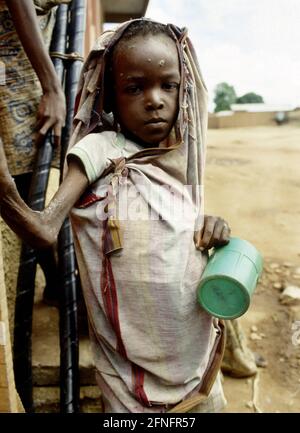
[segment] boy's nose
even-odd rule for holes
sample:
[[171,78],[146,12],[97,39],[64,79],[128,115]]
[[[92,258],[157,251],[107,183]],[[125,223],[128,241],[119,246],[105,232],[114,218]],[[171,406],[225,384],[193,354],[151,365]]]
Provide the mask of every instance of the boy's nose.
[[151,93],[150,91],[146,97],[146,103],[145,105],[147,110],[151,110],[155,109],[155,110],[163,108],[164,104],[159,91],[152,91]]

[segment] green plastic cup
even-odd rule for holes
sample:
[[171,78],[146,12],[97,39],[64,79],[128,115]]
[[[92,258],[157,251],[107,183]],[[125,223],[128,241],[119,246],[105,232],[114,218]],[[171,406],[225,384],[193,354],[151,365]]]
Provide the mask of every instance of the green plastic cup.
[[209,259],[200,281],[197,294],[199,303],[207,312],[216,317],[224,319],[233,319],[239,317],[245,313],[249,307],[251,298],[255,289],[263,268],[263,260],[261,255],[252,244],[245,240],[238,238],[231,238],[229,243],[226,246],[215,248]]

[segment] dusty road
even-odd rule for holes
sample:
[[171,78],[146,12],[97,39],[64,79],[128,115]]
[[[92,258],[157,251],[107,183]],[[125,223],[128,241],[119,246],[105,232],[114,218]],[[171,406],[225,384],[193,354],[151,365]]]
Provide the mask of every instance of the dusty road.
[[[228,404],[227,412],[252,412],[256,410],[264,412],[300,412],[300,338],[295,339],[300,333],[296,334],[300,320],[300,305],[287,306],[282,305],[279,298],[283,289],[290,284],[300,286],[300,228],[299,224],[300,210],[300,123],[293,122],[283,126],[208,130],[208,139],[205,194],[205,203],[206,213],[222,216],[231,224],[232,235],[247,239],[261,251],[265,260],[265,268],[263,276],[254,296],[250,310],[240,320],[252,350],[264,356],[268,363],[266,368],[260,368],[257,379],[236,379],[225,377],[224,385]],[[253,405],[253,396],[257,409]]]
[[232,234],[240,237],[244,237],[255,244],[264,256],[290,261],[300,261],[300,231],[299,226],[300,204],[300,122],[298,126],[266,127],[208,130],[208,140],[206,178],[206,208],[208,212],[220,214],[227,219],[232,228]]

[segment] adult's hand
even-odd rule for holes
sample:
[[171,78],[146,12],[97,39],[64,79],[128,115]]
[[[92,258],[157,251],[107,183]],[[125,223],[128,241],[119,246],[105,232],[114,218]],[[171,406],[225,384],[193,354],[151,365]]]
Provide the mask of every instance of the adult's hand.
[[37,141],[40,142],[46,134],[49,129],[53,127],[54,135],[54,144],[59,145],[60,143],[62,127],[65,125],[66,109],[65,96],[62,90],[59,88],[56,90],[51,90],[43,94],[38,108],[37,116],[38,124],[37,122],[38,137]]

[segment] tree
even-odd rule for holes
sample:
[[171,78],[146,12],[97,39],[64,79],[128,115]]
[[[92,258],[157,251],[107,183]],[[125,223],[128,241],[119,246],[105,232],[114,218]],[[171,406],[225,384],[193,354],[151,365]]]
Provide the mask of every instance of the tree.
[[239,97],[236,99],[236,103],[240,104],[253,103],[262,103],[264,102],[263,97],[253,92],[250,92],[245,94],[244,95]]
[[225,82],[222,82],[217,85],[215,89],[215,95],[214,99],[215,107],[214,111],[217,112],[219,111],[230,110],[230,108],[231,104],[235,103],[237,98],[236,93],[233,86],[232,86]]

